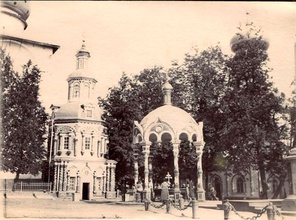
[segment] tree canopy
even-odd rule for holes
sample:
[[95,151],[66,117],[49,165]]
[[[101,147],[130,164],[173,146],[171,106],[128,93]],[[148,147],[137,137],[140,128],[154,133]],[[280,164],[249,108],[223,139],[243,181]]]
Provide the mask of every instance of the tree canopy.
[[44,142],[45,140],[47,115],[39,100],[39,86],[41,75],[39,69],[30,61],[25,65],[23,67],[23,73],[19,74],[13,70],[13,67],[11,59],[2,49],[0,53],[1,59],[2,107],[2,128],[3,132],[1,134],[3,142],[1,151],[2,155],[2,169],[16,174],[16,179],[18,179],[20,174],[37,174],[41,169],[42,160],[45,160],[46,152]]

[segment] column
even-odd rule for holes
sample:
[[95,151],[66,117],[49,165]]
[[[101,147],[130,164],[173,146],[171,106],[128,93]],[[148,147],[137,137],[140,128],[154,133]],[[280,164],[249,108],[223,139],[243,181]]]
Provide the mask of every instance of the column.
[[59,148],[62,152],[64,149],[64,134],[60,134],[59,137]]
[[179,167],[178,163],[179,149],[179,143],[174,143],[173,146],[174,163],[174,182],[175,186],[174,189],[174,193],[175,201],[178,201],[180,196],[180,191],[181,193],[179,185]]
[[81,134],[82,137],[81,142],[81,155],[85,154],[84,153],[84,147],[83,149],[84,141],[84,135],[82,131]]
[[60,167],[61,167],[60,174],[61,178],[60,176],[60,191],[64,191],[64,161],[61,161],[61,163]]
[[106,192],[110,191],[109,190],[109,171],[110,173],[109,168],[109,164],[107,164],[106,169]]
[[74,140],[73,151],[74,156],[76,157],[77,153],[77,142],[78,140],[75,136]]
[[132,147],[134,151],[133,155],[134,157],[134,183],[135,187],[138,181],[139,174],[138,167],[138,154],[139,156],[137,148],[139,146],[133,145]]
[[148,185],[148,191],[147,196],[150,202],[153,198],[151,197],[152,195],[152,191],[154,190],[153,187],[153,182],[152,167],[152,159],[153,157],[151,153],[150,154],[148,160],[148,168],[149,172]]
[[96,171],[94,171],[93,174],[93,194],[96,194]]
[[101,137],[101,142],[102,152],[105,153],[106,152],[105,149],[105,138],[103,137]]
[[102,191],[104,195],[106,192],[106,185],[105,178],[106,180],[105,175],[105,171],[103,171],[102,178]]
[[68,161],[64,161],[64,176],[63,187],[63,191],[66,191],[67,187],[67,182],[68,180],[67,179]]
[[80,173],[81,172],[77,171],[77,178],[76,189],[76,193],[79,193],[80,191]]
[[53,155],[55,155],[58,149],[56,148],[58,148],[57,144],[58,138],[57,134],[55,134],[54,139],[54,144],[53,151],[54,149]]
[[56,162],[57,170],[56,186],[56,191],[59,191],[60,177],[60,162]]
[[147,194],[149,190],[148,186],[149,180],[149,170],[148,161],[150,150],[150,143],[145,143],[147,144],[143,146],[144,162],[144,189],[143,194],[144,192],[143,198],[144,196],[143,200],[144,199],[148,198]]
[[115,169],[116,165],[114,164],[117,164],[113,162],[110,168],[111,172],[110,173],[110,189],[111,187],[110,191],[114,192],[114,197],[115,199],[115,194],[116,196],[115,191]]
[[62,162],[60,162],[59,165],[59,190],[57,191],[62,191],[63,177],[63,171]]
[[54,162],[54,180],[53,191],[57,191],[57,181],[58,167],[58,163],[56,162]]
[[202,143],[200,142],[194,142],[194,146],[196,147],[197,159],[197,200],[200,201],[205,201],[205,192],[203,186],[203,179],[202,162]]
[[100,154],[100,141],[97,141],[97,157],[101,157]]
[[92,157],[94,153],[93,144],[94,139],[94,135],[92,132],[91,137],[91,144],[90,142],[91,146],[90,149],[91,147],[91,153]]
[[67,176],[66,187],[66,191],[69,191],[70,175],[70,170],[67,170]]
[[150,154],[148,158],[148,164],[149,176],[149,180],[153,181],[152,180],[152,176],[153,178],[152,173],[153,173],[152,170],[152,160],[153,156]]

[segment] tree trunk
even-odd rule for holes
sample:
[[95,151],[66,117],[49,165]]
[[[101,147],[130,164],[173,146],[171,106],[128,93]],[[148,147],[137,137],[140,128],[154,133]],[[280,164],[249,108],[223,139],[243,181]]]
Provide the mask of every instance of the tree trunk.
[[17,182],[19,179],[20,173],[21,172],[17,171],[16,174],[14,181],[15,182]]
[[261,179],[261,183],[262,189],[261,199],[268,199],[268,197],[267,193],[268,187],[266,179],[266,174],[264,166],[262,162],[259,162],[259,170]]

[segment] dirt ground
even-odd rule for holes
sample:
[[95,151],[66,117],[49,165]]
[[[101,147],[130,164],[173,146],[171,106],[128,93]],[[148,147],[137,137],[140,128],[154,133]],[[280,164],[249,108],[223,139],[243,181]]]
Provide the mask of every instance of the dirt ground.
[[[160,209],[151,207],[146,212],[143,204],[135,204],[112,202],[106,203],[98,202],[100,203],[80,201],[79,202],[63,201],[59,199],[40,199],[32,197],[22,198],[12,197],[14,198],[8,198],[1,201],[3,205],[2,212],[3,212],[1,216],[8,219],[105,219],[120,219],[118,218],[127,219],[167,219],[171,220],[176,219],[192,219],[192,209],[190,206],[188,209],[181,211],[174,208],[171,209],[171,213],[167,214],[164,207]],[[215,204],[208,203],[209,208],[198,208],[197,214],[197,218],[201,220],[224,220],[224,211],[222,210],[215,209]],[[246,218],[256,216],[254,213],[244,212],[239,213]],[[233,220],[243,219],[234,213],[229,217]],[[295,219],[295,216],[285,216],[283,220],[290,220]],[[267,216],[265,212],[258,220],[267,220]],[[276,220],[282,220],[282,218],[277,216]]]

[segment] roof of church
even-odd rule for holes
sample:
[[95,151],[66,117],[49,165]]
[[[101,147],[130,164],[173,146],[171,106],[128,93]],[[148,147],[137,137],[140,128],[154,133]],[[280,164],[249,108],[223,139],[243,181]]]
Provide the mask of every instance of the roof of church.
[[74,71],[69,75],[67,81],[68,79],[68,81],[72,79],[85,78],[95,80],[93,81],[97,82],[93,73],[87,70],[83,69],[78,69]]
[[[69,102],[61,106],[60,107],[58,111],[56,112],[55,119],[81,119],[96,120],[101,121],[102,112],[101,108],[97,105],[91,104],[92,103],[87,104],[82,102],[75,101],[73,102]],[[92,117],[87,117],[85,111],[88,109],[93,109],[92,113]]]

